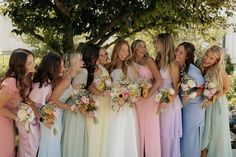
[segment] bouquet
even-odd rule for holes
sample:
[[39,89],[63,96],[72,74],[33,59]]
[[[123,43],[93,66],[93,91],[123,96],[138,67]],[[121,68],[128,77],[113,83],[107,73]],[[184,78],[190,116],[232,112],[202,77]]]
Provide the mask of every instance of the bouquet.
[[142,78],[138,80],[138,84],[140,85],[141,91],[141,96],[145,98],[148,96],[148,92],[149,90],[152,86],[152,80],[147,78]]
[[182,75],[181,82],[181,88],[184,93],[189,94],[190,94],[195,87],[196,87],[196,83],[189,75],[185,74],[186,75]]
[[103,77],[94,79],[94,81],[96,88],[100,91],[110,90],[111,88],[111,80],[110,76],[105,76]]
[[50,124],[53,124],[53,126],[51,128],[51,134],[55,136],[57,133],[57,131],[54,125],[54,120],[55,122],[56,116],[56,108],[54,104],[55,103],[49,102],[48,103],[42,106],[40,110],[40,116],[41,114],[40,121],[42,122]]
[[22,121],[20,122],[24,121],[25,123],[25,128],[28,133],[30,130],[30,123],[33,122],[33,121],[35,117],[34,113],[31,107],[28,105],[24,103],[20,103],[18,109],[18,111],[17,115],[19,119],[19,121]]
[[207,101],[211,102],[209,103],[214,103],[215,101],[215,95],[217,91],[217,84],[213,82],[213,81],[209,79],[205,79],[205,88],[203,94],[205,103]]
[[138,98],[142,95],[141,91],[142,93],[142,88],[140,84],[136,83],[132,83],[127,86],[129,93],[129,101],[131,104],[130,108],[131,106],[132,108],[134,103],[135,104],[138,100]]
[[[82,110],[85,110],[87,112],[92,112],[90,111],[94,112],[98,110],[98,108],[95,101],[93,97],[89,92],[89,91],[83,88],[75,90],[74,90],[71,97],[75,105],[80,106],[78,107]],[[98,120],[96,116],[94,116],[94,123],[97,124],[98,122]]]
[[[162,88],[158,94],[157,94],[155,98],[155,102],[160,103],[169,103],[171,101],[172,97],[175,93],[175,92],[172,88],[166,89],[168,88],[163,88],[163,90]],[[160,111],[159,107],[156,113],[159,114],[161,110]]]
[[[130,84],[130,80],[126,79],[128,78],[124,78],[117,84],[113,85],[113,87],[111,91],[111,97],[113,101],[115,104],[112,105],[112,109],[115,110],[119,111],[120,107],[124,104],[128,102],[129,102],[130,92],[128,87]],[[130,87],[131,89],[131,86]]]

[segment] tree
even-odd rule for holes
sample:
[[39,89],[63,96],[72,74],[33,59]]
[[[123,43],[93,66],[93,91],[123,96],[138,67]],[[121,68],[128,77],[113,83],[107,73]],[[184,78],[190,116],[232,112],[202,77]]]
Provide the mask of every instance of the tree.
[[[61,53],[80,48],[76,42],[75,38],[85,37],[85,43],[94,43],[108,47],[119,37],[126,38],[140,31],[150,29],[156,29],[171,32],[175,28],[179,26],[185,26],[187,27],[193,23],[198,24],[210,24],[217,20],[226,23],[226,17],[231,15],[235,4],[230,0],[223,1],[219,0],[136,0],[129,1],[123,0],[5,0],[5,6],[4,15],[8,15],[12,20],[16,28],[12,31],[18,34],[26,34],[34,37],[46,44],[56,51]],[[110,43],[106,42],[112,40]]]

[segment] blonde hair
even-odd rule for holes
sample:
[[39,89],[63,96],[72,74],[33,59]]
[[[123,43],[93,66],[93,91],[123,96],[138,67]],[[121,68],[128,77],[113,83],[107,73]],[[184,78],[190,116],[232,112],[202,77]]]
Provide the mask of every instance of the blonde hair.
[[63,58],[64,60],[64,65],[66,69],[66,73],[67,72],[72,69],[72,70],[76,68],[77,64],[77,63],[81,58],[81,53],[77,51],[73,51],[69,53],[66,53]]
[[[158,53],[157,51],[156,63],[158,64],[160,60],[164,60],[164,67],[165,69],[168,68],[170,64],[174,61],[175,56],[174,49],[174,41],[172,36],[170,35],[172,34],[166,33],[160,33],[162,34],[158,34],[155,40],[157,42],[159,41],[161,43],[162,47],[162,56],[159,51]],[[161,68],[160,66],[159,68]]]
[[126,44],[128,46],[129,56],[128,55],[126,62],[125,60],[122,66],[122,70],[126,76],[127,72],[127,60],[130,59],[130,58],[132,54],[131,54],[129,45],[127,41],[123,39],[119,39],[118,42],[117,40],[113,48],[111,59],[111,61],[109,65],[109,69],[108,67],[110,73],[115,69],[117,65],[118,55],[121,49],[122,45]]
[[[145,44],[145,48],[147,46],[146,45],[145,41],[138,39],[134,41],[133,42],[131,46],[132,58],[131,56],[130,62],[136,62],[135,58],[136,56],[136,52],[139,47],[140,47],[141,43],[144,43]],[[146,53],[145,53],[144,57],[141,62],[142,63],[144,63],[146,59],[146,58],[150,57],[148,53],[147,48],[146,49]]]
[[[216,57],[217,58],[217,62],[215,64],[208,68],[205,74],[205,77],[208,78],[213,79],[213,81],[216,81],[218,85],[221,85],[223,82],[223,74],[225,70],[224,53],[224,52],[223,48],[220,47],[216,45],[214,45],[208,49],[205,54],[209,53],[209,52],[213,53]],[[204,68],[202,63],[201,68],[204,73]],[[203,64],[203,61],[202,62]]]

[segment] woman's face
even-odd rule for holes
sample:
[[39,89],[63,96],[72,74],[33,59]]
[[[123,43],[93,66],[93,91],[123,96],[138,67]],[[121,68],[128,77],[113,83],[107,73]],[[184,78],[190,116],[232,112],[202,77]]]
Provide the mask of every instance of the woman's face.
[[203,58],[203,67],[208,68],[212,66],[216,63],[217,63],[218,60],[217,57],[213,52],[210,51],[206,53],[205,54]]
[[59,76],[63,76],[65,69],[64,62],[65,61],[61,60],[60,71],[59,72]]
[[156,52],[160,53],[162,49],[162,45],[160,41],[158,40],[157,39],[155,46]]
[[181,46],[178,46],[176,50],[175,49],[176,60],[179,64],[183,65],[184,64],[186,60],[186,56],[187,54],[185,49],[183,45],[179,45]]
[[146,44],[144,42],[140,42],[138,46],[138,47],[135,52],[137,56],[141,58],[142,56],[143,58],[146,53]]
[[103,65],[107,64],[108,56],[108,54],[105,49],[103,49],[103,48],[99,50],[99,58],[97,62],[99,64]]
[[36,66],[33,55],[31,54],[27,56],[26,63],[25,64],[26,74],[33,73],[36,71],[35,68],[35,64]]
[[78,59],[76,63],[78,65],[76,66],[77,68],[76,70],[77,72],[81,70],[81,69],[84,65],[83,57],[82,54],[78,54]]
[[127,44],[123,44],[121,47],[120,51],[118,53],[118,57],[121,61],[125,61],[126,59],[129,55],[129,48]]

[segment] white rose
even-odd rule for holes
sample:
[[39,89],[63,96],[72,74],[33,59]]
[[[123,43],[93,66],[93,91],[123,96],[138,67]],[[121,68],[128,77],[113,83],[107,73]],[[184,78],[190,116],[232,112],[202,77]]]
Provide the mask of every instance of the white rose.
[[188,89],[188,85],[184,84],[181,84],[181,87],[183,91],[187,91]]
[[170,95],[174,95],[175,93],[175,92],[171,87],[169,90]]
[[188,86],[191,88],[195,87],[196,85],[196,83],[192,80],[188,80],[190,81],[187,81]]
[[162,94],[160,93],[156,95],[155,100],[157,102],[159,102],[162,96]]

